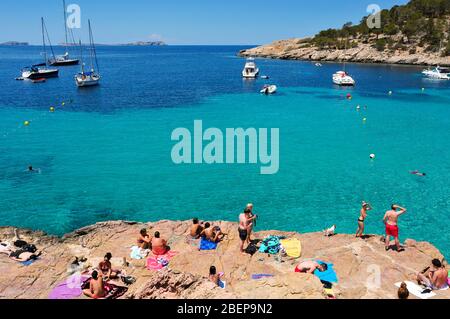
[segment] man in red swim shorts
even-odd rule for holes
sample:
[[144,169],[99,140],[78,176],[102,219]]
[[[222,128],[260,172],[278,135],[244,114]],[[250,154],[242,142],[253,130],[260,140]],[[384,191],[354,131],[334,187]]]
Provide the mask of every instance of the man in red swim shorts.
[[394,237],[398,253],[403,250],[400,246],[399,238],[398,217],[403,214],[406,213],[406,209],[397,205],[392,205],[390,210],[385,213],[383,220],[386,226],[385,247],[386,251],[389,250],[390,242],[390,236]]

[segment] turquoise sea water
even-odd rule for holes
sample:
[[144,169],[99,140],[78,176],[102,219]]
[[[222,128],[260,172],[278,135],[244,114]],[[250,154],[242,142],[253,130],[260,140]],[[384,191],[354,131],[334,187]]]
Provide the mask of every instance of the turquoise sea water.
[[[421,80],[417,68],[349,65],[350,71],[360,83],[353,89],[343,90],[330,85],[331,73],[340,65],[330,64],[319,70],[308,62],[258,60],[264,75],[268,71],[273,78],[268,82],[280,84],[279,92],[273,96],[263,96],[257,93],[264,81],[243,82],[239,73],[244,61],[233,56],[237,47],[219,49],[191,48],[175,52],[169,51],[155,58],[159,64],[155,69],[162,74],[167,67],[178,80],[150,78],[134,85],[115,86],[111,77],[99,88],[82,92],[68,86],[61,91],[60,82],[73,84],[71,79],[52,80],[40,86],[23,83],[8,83],[10,89],[0,94],[0,225],[26,226],[58,235],[101,220],[122,219],[144,221],[164,219],[188,219],[195,216],[208,220],[235,220],[247,202],[253,202],[259,216],[258,229],[278,229],[304,232],[321,230],[336,223],[339,232],[354,233],[361,200],[369,201],[374,208],[367,219],[366,233],[383,233],[382,216],[393,202],[409,208],[400,223],[401,239],[409,238],[431,241],[448,256],[450,252],[449,236],[450,176],[450,85]],[[195,119],[202,120],[204,128],[271,127],[280,128],[280,171],[274,175],[260,175],[260,165],[174,165],[169,154],[174,143],[170,138],[173,129],[180,127],[192,128]],[[178,57],[191,54],[201,54],[201,59],[184,61],[189,72],[181,75],[162,62],[168,54]],[[137,52],[109,51],[105,48],[103,64]],[[206,68],[200,62],[222,66],[224,72],[200,79]],[[417,169],[427,173],[426,177],[413,176],[408,172]],[[41,173],[30,173],[25,170],[30,163]],[[160,95],[150,96],[147,90],[154,91],[156,85]],[[50,105],[58,105],[55,113],[47,112]],[[26,127],[20,123],[29,119],[32,123]],[[375,161],[368,158],[371,153],[377,154]],[[352,93],[352,101],[345,98],[347,93]]]

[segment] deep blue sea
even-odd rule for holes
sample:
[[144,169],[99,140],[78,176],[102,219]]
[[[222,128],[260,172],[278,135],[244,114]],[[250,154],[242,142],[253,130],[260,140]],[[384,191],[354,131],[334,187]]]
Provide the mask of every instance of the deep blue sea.
[[[341,89],[332,85],[331,74],[343,67],[338,63],[326,63],[320,68],[309,62],[256,59],[262,74],[271,76],[269,80],[242,80],[241,73],[245,60],[236,56],[240,46],[167,46],[163,47],[97,47],[102,82],[99,87],[84,89],[76,88],[73,78],[79,67],[60,67],[60,77],[40,84],[14,80],[22,67],[40,61],[41,47],[0,47],[0,224],[34,228],[59,235],[99,221],[117,219],[144,221],[188,219],[197,216],[206,220],[234,220],[248,202],[253,202],[259,217],[257,229],[278,229],[304,232],[319,231],[336,223],[338,232],[351,233],[355,231],[361,200],[369,201],[373,207],[366,222],[366,232],[383,234],[382,216],[393,202],[409,209],[400,219],[401,240],[408,238],[431,241],[449,257],[450,205],[450,83],[423,79],[419,67],[351,64],[345,66],[358,82],[355,88]],[[171,159],[171,132],[178,127],[193,128],[193,120],[202,120],[204,128],[280,128],[280,169],[276,175],[260,175],[260,164],[175,165]],[[258,91],[266,83],[279,85],[278,94],[263,97]],[[414,169],[426,172],[425,178],[410,174]],[[28,164],[40,170],[39,174],[26,172]],[[371,153],[377,154],[373,161],[368,157]],[[51,106],[56,108],[55,112],[48,112]],[[349,92],[353,99],[345,99]]]

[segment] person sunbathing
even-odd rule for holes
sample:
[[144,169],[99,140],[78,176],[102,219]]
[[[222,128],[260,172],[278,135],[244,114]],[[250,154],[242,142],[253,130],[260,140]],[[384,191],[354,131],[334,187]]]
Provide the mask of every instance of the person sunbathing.
[[24,262],[32,260],[36,260],[41,254],[41,252],[39,251],[31,252],[20,249],[10,253],[9,257],[15,261]]
[[211,227],[210,223],[205,223],[205,227],[203,231],[202,231],[200,235],[201,237],[205,237],[208,240],[216,243],[222,240],[225,235],[218,226],[212,227]]
[[13,252],[12,247],[12,245],[8,242],[4,242],[0,241],[0,253],[7,254],[8,256]]
[[167,244],[166,240],[160,237],[160,233],[157,231],[156,231],[153,238],[151,239],[151,243],[152,253],[155,255],[163,255],[167,253],[170,249],[170,248]]
[[149,249],[151,241],[151,239],[147,232],[145,228],[140,230],[140,233],[137,240],[137,244],[140,248],[145,249]]
[[98,267],[105,278],[106,279],[117,279],[120,272],[112,269],[112,265],[110,261],[112,257],[112,255],[109,251],[104,257],[104,261],[100,262]]
[[204,223],[200,223],[198,219],[199,218],[193,218],[192,223],[193,221],[193,223],[190,229],[190,235],[193,239],[197,239],[200,238],[200,235],[204,228],[202,225]]
[[444,265],[442,265],[441,261],[437,259],[432,259],[432,265],[417,275],[417,279],[418,283],[424,285],[430,289],[435,290],[444,289],[448,287],[448,281],[447,283],[448,273]]
[[326,264],[320,264],[317,262],[313,260],[308,260],[310,261],[304,261],[298,265],[296,266],[295,271],[296,272],[313,274],[315,270],[318,270],[322,272],[326,271],[328,268]]
[[95,270],[91,273],[92,278],[89,283],[89,288],[83,290],[84,295],[91,298],[96,299],[102,298],[106,296],[106,293],[104,287],[103,279],[103,275]]

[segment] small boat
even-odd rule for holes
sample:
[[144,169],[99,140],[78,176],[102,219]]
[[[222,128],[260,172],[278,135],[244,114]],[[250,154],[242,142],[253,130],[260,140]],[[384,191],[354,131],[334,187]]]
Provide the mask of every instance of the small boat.
[[263,85],[265,86],[261,89],[260,93],[262,94],[266,94],[267,95],[276,93],[277,90],[277,86],[275,85]]
[[46,79],[44,78],[38,78],[34,79],[31,79],[31,82],[34,83],[42,83],[46,82]]
[[322,64],[320,63],[315,63],[315,66],[320,67],[322,67]]
[[[81,72],[75,75],[75,82],[78,87],[87,87],[94,86],[98,85],[101,78],[99,72],[99,70],[94,41],[90,21],[88,20],[89,31],[90,49],[90,58],[91,66],[90,71],[85,71],[84,68],[85,65],[83,61],[82,48],[81,40],[79,44],[80,46],[81,69]],[[94,67],[95,64],[96,70]]]
[[242,76],[245,78],[255,78],[258,76],[259,72],[259,70],[254,61],[254,58],[248,58],[242,72]]
[[342,86],[354,86],[355,84],[355,80],[349,75],[344,71],[339,71],[334,74],[333,75],[332,79],[334,84]]
[[263,75],[262,74],[261,79],[269,79],[269,76],[265,75]]
[[[64,16],[65,41],[65,54],[61,55],[55,55],[53,51],[53,48],[51,46],[52,52],[52,57],[48,60],[49,65],[54,66],[62,66],[75,65],[79,64],[79,60],[77,59],[71,59],[69,55],[68,48],[68,33],[67,24],[66,7],[65,0],[63,0]],[[72,33],[72,37],[73,39],[73,35]]]
[[22,78],[27,79],[34,79],[43,78],[58,77],[59,70],[54,68],[48,68],[47,66],[46,43],[45,38],[46,30],[45,23],[43,18],[41,18],[41,25],[43,41],[44,53],[44,62],[39,64],[35,64],[31,66],[22,69]]
[[450,80],[450,68],[444,68],[439,66],[435,67],[437,68],[424,70],[423,69],[422,74],[430,78],[435,79],[446,80]]

